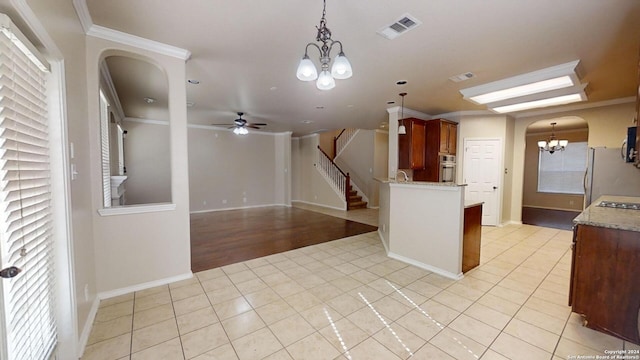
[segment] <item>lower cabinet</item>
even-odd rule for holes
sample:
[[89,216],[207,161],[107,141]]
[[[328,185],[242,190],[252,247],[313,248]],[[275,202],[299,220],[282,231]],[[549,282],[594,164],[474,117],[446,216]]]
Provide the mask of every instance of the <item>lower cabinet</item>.
[[569,304],[574,312],[583,316],[585,326],[640,345],[640,264],[640,232],[593,226],[580,224],[575,226],[572,259]]
[[478,266],[480,262],[481,234],[482,204],[478,204],[464,208],[463,241],[463,249],[462,272],[466,272]]

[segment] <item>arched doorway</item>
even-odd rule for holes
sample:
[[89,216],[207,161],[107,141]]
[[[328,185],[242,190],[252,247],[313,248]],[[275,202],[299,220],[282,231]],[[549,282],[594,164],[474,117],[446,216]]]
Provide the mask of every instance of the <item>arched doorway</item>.
[[[582,211],[584,204],[584,174],[586,170],[587,158],[588,125],[587,121],[579,117],[570,116],[537,121],[527,127],[525,149],[522,212],[522,223],[526,224],[571,230],[572,220]],[[551,149],[541,150],[538,145],[538,141],[549,141],[553,136],[557,139],[568,140],[568,144],[564,150],[555,150]]]

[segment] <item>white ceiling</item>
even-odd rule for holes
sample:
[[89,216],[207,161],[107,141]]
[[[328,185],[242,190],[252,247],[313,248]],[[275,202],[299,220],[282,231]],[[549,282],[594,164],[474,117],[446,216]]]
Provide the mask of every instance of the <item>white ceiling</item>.
[[[322,0],[185,0],[178,2],[146,0],[86,0],[93,23],[188,50],[193,54],[187,62],[187,78],[200,80],[200,85],[186,84],[188,101],[196,103],[188,111],[188,123],[204,124],[232,122],[237,111],[244,111],[249,122],[266,122],[268,131],[293,131],[296,136],[320,130],[353,127],[369,129],[378,128],[387,118],[387,107],[400,105],[399,92],[407,92],[405,107],[433,115],[461,111],[482,110],[486,109],[463,100],[458,90],[574,60],[581,59],[582,82],[588,82],[587,92],[590,103],[636,96],[640,39],[640,1],[634,0],[403,0],[327,0],[327,24],[335,40],[340,40],[355,72],[351,79],[337,81],[336,87],[329,91],[316,90],[314,83],[300,82],[294,74],[306,44],[315,40],[316,30],[322,11]],[[393,40],[382,38],[376,31],[398,19],[407,12],[421,21],[422,25]],[[447,78],[464,72],[473,72],[476,77],[456,84]],[[147,117],[147,113],[132,105],[124,111],[129,117]],[[153,91],[151,85],[134,96],[141,101]],[[407,86],[396,86],[397,80],[408,80]],[[317,63],[317,53],[311,50],[310,57]]]

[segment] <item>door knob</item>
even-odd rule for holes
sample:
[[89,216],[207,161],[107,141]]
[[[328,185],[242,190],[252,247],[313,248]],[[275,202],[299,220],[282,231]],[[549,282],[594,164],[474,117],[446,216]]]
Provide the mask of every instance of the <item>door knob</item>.
[[495,190],[499,188],[497,186],[493,186],[493,190]]
[[0,270],[0,277],[5,278],[12,278],[16,276],[22,271],[21,269],[14,266],[13,266]]

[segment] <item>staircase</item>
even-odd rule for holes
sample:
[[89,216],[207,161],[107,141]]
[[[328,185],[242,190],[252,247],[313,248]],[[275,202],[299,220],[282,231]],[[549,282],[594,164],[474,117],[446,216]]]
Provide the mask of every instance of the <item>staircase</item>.
[[367,207],[367,202],[361,200],[363,199],[354,188],[350,181],[350,177],[348,173],[344,173],[322,149],[318,145],[318,169],[325,177],[336,192],[344,197],[346,204],[346,210],[358,209]]
[[363,201],[362,200],[362,196],[358,195],[358,194],[357,190],[353,190],[353,186],[350,185],[348,190],[347,203],[347,210],[360,209],[367,208],[367,202]]

